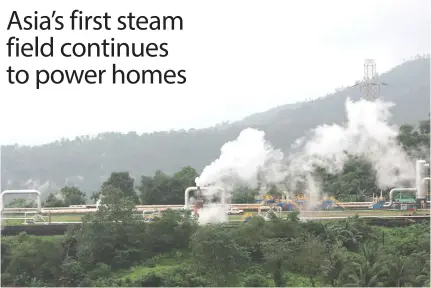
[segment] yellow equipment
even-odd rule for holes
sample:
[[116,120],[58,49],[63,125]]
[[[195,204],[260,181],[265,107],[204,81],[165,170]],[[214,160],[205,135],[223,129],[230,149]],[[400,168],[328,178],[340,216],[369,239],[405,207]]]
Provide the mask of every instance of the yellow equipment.
[[253,217],[253,214],[248,212],[249,213],[245,213],[242,217],[242,221],[245,222],[249,220]]
[[340,207],[345,208],[343,204],[333,197],[330,197],[330,200],[334,202],[334,203]]

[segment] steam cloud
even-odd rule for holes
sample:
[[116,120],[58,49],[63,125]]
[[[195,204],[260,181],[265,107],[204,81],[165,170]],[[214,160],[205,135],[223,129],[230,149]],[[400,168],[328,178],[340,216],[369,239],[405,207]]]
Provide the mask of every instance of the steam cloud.
[[[299,139],[295,143],[299,151],[285,158],[282,152],[271,145],[265,138],[265,132],[250,128],[242,131],[236,140],[227,143],[222,146],[220,157],[205,168],[200,176],[196,180],[197,186],[220,186],[229,192],[238,185],[247,186],[251,188],[274,184],[282,185],[288,189],[293,189],[297,179],[304,179],[310,196],[310,205],[315,204],[321,197],[320,186],[312,174],[315,165],[325,168],[331,173],[340,172],[349,154],[363,156],[369,160],[377,172],[377,183],[380,188],[385,188],[396,185],[403,181],[411,181],[415,180],[414,165],[402,148],[397,144],[398,127],[387,124],[391,116],[389,109],[394,105],[377,99],[373,102],[362,100],[354,102],[347,98],[346,105],[347,123],[343,125],[321,125],[312,130],[312,137]],[[212,208],[211,212],[203,208],[201,213],[208,214],[220,213],[216,209]],[[213,219],[214,215],[205,218]]]
[[387,124],[391,115],[389,111],[393,104],[377,100],[373,102],[362,100],[354,103],[348,98],[346,102],[347,122],[345,126],[334,125],[325,125],[319,126],[313,130],[313,136],[310,140],[306,142],[300,155],[294,155],[293,163],[298,167],[297,163],[311,169],[310,164],[318,164],[333,173],[339,172],[342,168],[348,156],[346,152],[352,155],[358,155],[366,157],[372,164],[377,173],[377,183],[380,188],[387,188],[405,181],[412,181],[415,177],[413,164],[403,149],[398,143],[396,138],[398,134],[398,127]]
[[254,189],[260,182],[267,183],[277,183],[284,180],[284,176],[282,172],[283,166],[283,153],[279,150],[275,150],[271,144],[265,140],[265,132],[254,129],[248,128],[241,132],[236,140],[227,143],[222,146],[220,157],[208,166],[205,167],[200,177],[196,178],[196,184],[199,186],[214,185],[222,187],[226,189],[231,189],[237,185],[244,185]]

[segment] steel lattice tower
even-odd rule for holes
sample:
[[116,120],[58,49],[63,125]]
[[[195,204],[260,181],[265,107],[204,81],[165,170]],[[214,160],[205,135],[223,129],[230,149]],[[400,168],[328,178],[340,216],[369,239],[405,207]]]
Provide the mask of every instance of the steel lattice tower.
[[364,92],[363,98],[370,101],[374,100],[378,98],[378,93],[380,90],[380,86],[383,85],[387,85],[386,83],[380,82],[378,80],[378,75],[376,69],[376,64],[374,60],[370,59],[366,59],[364,63],[364,74],[362,82],[358,83],[352,87],[359,86],[360,86],[360,90]]

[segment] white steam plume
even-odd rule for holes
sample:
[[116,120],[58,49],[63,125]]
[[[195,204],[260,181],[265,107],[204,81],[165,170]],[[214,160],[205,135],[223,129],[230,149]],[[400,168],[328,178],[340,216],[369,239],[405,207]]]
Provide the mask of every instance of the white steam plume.
[[343,167],[344,162],[347,160],[348,154],[364,156],[372,163],[377,172],[377,184],[382,188],[386,188],[400,183],[407,180],[410,181],[414,179],[414,168],[413,164],[403,149],[398,143],[396,138],[398,134],[398,127],[387,124],[391,115],[389,111],[393,104],[377,100],[373,102],[362,100],[355,102],[348,99],[346,100],[347,123],[342,126],[334,124],[332,125],[321,125],[314,129],[312,138],[305,143],[301,155],[294,155],[293,161],[310,168],[311,164],[317,164],[327,169],[331,172],[339,172]]
[[[299,139],[294,143],[300,148],[299,152],[291,154],[288,159],[284,160],[282,152],[273,148],[271,144],[265,140],[264,132],[249,128],[242,131],[236,140],[222,145],[220,158],[207,166],[196,180],[197,186],[214,185],[222,187],[229,191],[237,185],[247,186],[253,188],[260,184],[264,186],[270,184],[287,185],[291,190],[299,178],[305,182],[307,191],[310,195],[310,201],[312,206],[319,200],[322,193],[319,179],[314,179],[312,173],[316,165],[325,168],[331,173],[336,173],[340,172],[349,154],[362,156],[369,160],[377,172],[377,183],[380,188],[385,188],[397,185],[404,181],[413,181],[415,177],[413,164],[397,141],[398,127],[388,124],[391,115],[389,111],[393,104],[377,100],[373,102],[362,100],[354,102],[347,98],[346,103],[347,124],[341,125],[321,125],[312,130],[312,137]],[[287,175],[288,182],[284,183]]]
[[[248,128],[241,132],[236,140],[225,143],[221,149],[221,154],[219,158],[205,168],[200,176],[195,181],[197,186],[216,186],[225,189],[228,194],[226,198],[230,198],[230,194],[235,187],[240,186],[246,186],[250,188],[256,188],[259,184],[265,185],[282,182],[285,177],[283,170],[284,165],[282,164],[283,154],[280,150],[275,150],[270,143],[265,140],[265,132],[254,129]],[[226,207],[220,206],[209,205],[199,210],[199,220],[200,224],[209,223],[227,222]],[[208,189],[205,194],[206,198],[209,199],[216,195],[217,189]]]
[[220,223],[227,222],[228,218],[226,212],[226,207],[212,203],[210,203],[205,207],[199,210],[199,216],[198,220],[199,224],[203,225],[209,223]]
[[265,132],[254,129],[248,128],[241,132],[236,140],[225,143],[221,149],[221,154],[219,158],[209,165],[205,167],[200,177],[196,178],[196,183],[198,186],[215,185],[229,190],[238,185],[244,185],[255,189],[259,183],[267,184],[276,183],[283,181],[285,177],[283,171],[284,165],[282,164],[283,154],[280,150],[275,150],[270,143],[265,140]]
[[391,115],[389,111],[393,104],[377,100],[373,102],[362,100],[354,102],[347,98],[346,103],[347,123],[343,125],[322,125],[314,128],[312,137],[307,142],[303,139],[297,140],[296,144],[304,143],[300,152],[290,156],[289,174],[291,180],[305,174],[308,179],[307,185],[310,195],[317,199],[321,195],[320,187],[315,185],[314,180],[310,181],[313,165],[317,165],[327,169],[331,174],[340,172],[349,154],[364,157],[372,163],[373,167],[377,172],[377,185],[382,189],[397,185],[405,181],[412,182],[415,176],[413,164],[397,141],[398,127],[388,124]]

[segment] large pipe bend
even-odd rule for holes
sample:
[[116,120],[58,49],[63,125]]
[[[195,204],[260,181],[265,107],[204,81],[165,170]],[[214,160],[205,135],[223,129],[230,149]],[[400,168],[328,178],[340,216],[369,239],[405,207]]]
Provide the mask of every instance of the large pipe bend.
[[5,195],[16,194],[35,194],[37,197],[37,210],[40,211],[41,211],[41,200],[40,195],[41,197],[41,192],[37,190],[31,189],[29,190],[6,190],[1,193],[1,212],[3,212],[4,208],[4,197]]
[[384,204],[383,207],[388,207],[392,206],[393,202],[393,194],[396,192],[404,192],[402,191],[409,192],[416,192],[416,188],[393,188],[389,193],[389,202],[388,204]]

